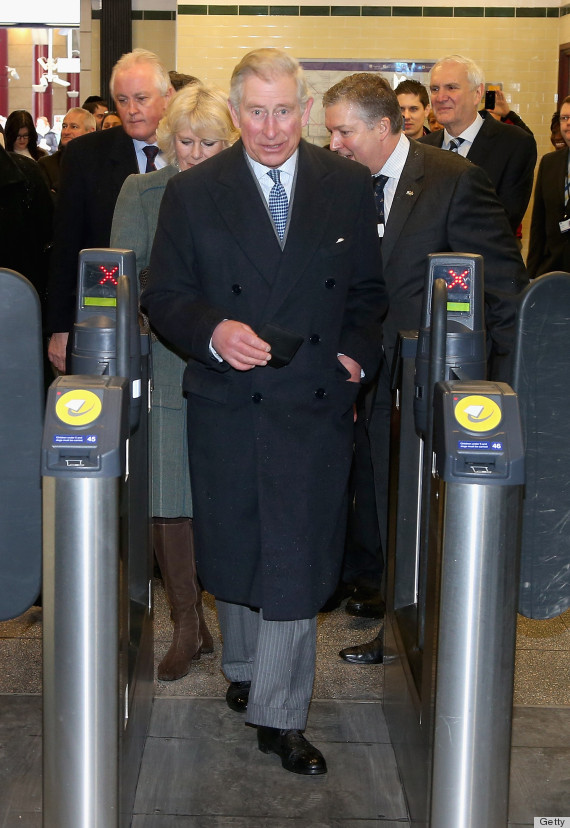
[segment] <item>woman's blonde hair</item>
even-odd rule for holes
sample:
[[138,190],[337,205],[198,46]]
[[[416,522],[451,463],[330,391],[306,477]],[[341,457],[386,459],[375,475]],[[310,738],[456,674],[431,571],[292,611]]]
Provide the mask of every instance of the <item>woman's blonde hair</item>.
[[233,124],[227,103],[227,96],[222,90],[200,83],[195,83],[184,87],[173,96],[157,129],[157,142],[169,163],[174,163],[176,159],[175,146],[175,136],[184,129],[189,129],[202,139],[221,140],[227,148],[239,138],[239,132]]

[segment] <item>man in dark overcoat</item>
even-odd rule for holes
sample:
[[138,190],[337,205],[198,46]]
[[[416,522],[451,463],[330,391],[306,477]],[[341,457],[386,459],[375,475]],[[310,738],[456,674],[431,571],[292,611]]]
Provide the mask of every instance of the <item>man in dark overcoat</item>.
[[299,64],[280,49],[260,49],[246,55],[233,72],[229,107],[243,138],[229,150],[170,180],[163,198],[151,260],[151,277],[142,299],[155,329],[190,357],[183,384],[188,397],[188,427],[198,571],[205,588],[216,596],[224,643],[223,670],[231,683],[226,697],[231,709],[247,709],[247,722],[256,725],[260,750],[279,754],[286,770],[306,774],[326,773],[325,758],[303,737],[314,674],[317,612],[337,584],[344,542],[348,476],[353,442],[353,405],[362,381],[373,379],[381,356],[381,319],[387,308],[369,171],[300,139],[312,105]]

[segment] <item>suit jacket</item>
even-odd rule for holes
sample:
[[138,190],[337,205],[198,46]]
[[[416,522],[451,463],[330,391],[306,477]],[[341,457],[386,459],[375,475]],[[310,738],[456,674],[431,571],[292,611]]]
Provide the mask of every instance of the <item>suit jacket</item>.
[[39,159],[38,164],[45,181],[50,190],[55,205],[56,202],[56,195],[59,189],[60,179],[60,170],[63,153],[63,148],[55,152],[51,155],[47,155]]
[[564,188],[567,171],[569,149],[547,153],[541,160],[537,177],[534,199],[527,266],[531,278],[553,271],[561,270],[566,272],[570,271],[570,233],[561,233],[559,223],[564,218]]
[[74,320],[79,251],[84,248],[108,247],[115,203],[125,178],[132,173],[139,173],[133,140],[120,128],[94,132],[76,138],[67,145],[62,162],[60,187],[55,216],[54,243],[48,286],[47,309],[47,330],[51,332],[71,331]]
[[490,369],[492,378],[509,381],[511,356],[518,294],[528,281],[518,247],[496,195],[485,174],[476,166],[454,153],[440,151],[421,142],[411,141],[409,154],[399,181],[386,226],[382,247],[383,268],[390,299],[390,308],[384,324],[385,344],[388,360],[391,358],[398,330],[419,329],[428,253],[461,252],[481,254],[484,258],[486,323],[492,344]]
[[[301,141],[287,239],[282,251],[240,142],[195,168],[171,178],[163,198],[151,259],[151,276],[141,299],[155,328],[190,357],[183,382],[188,398],[188,430],[198,571],[205,587],[220,599],[263,608],[265,619],[284,620],[313,617],[334,589],[338,579],[344,546],[348,482],[353,442],[353,405],[360,386],[351,382],[337,355],[341,352],[355,359],[372,380],[381,356],[381,318],[388,304],[381,272],[375,210],[368,169]],[[263,323],[272,323],[301,335],[302,343],[289,365],[276,369],[268,366],[243,372],[215,360],[208,347],[216,325],[225,319],[240,320],[259,332]]]
[[[486,112],[479,112],[484,121],[468,153],[467,157],[471,162],[484,169],[492,183],[500,200],[506,211],[512,229],[515,233],[526,212],[532,191],[534,170],[537,158],[536,142],[532,134],[512,125],[498,122]],[[444,131],[440,130],[420,139],[420,142],[441,148],[444,137]]]

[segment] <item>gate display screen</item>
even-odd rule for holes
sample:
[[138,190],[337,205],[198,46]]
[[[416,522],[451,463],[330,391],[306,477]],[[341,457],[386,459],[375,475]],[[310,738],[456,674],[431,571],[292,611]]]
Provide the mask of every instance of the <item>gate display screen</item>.
[[121,270],[117,262],[111,262],[99,263],[87,261],[84,265],[82,288],[82,306],[86,308],[97,307],[117,307],[117,285]]
[[467,314],[471,314],[472,282],[472,265],[459,264],[455,266],[443,265],[439,264],[434,266],[433,273],[434,281],[440,277],[446,282],[447,288],[447,310],[454,313]]

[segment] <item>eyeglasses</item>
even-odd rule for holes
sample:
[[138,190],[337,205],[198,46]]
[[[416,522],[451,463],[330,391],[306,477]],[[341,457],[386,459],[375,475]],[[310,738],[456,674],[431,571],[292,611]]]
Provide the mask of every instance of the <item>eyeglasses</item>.
[[569,120],[570,122],[570,115],[561,115],[559,119],[561,123],[567,123]]
[[18,134],[17,139],[24,139],[26,140],[30,138],[29,133],[24,133],[26,134]]

